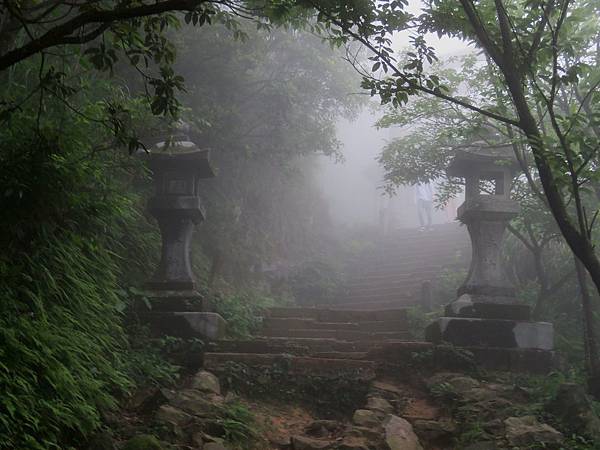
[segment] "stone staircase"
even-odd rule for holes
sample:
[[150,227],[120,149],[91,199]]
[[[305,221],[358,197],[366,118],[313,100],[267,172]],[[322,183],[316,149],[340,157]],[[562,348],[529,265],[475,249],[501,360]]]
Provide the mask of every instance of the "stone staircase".
[[[223,340],[210,343],[203,357],[204,369],[217,373],[226,373],[231,363],[267,369],[283,364],[290,374],[328,377],[349,374],[356,379],[373,380],[381,367],[391,364],[397,368],[409,364],[419,353],[429,359],[429,364],[447,368],[456,364],[457,356],[445,347],[425,342],[414,342],[409,330],[406,306],[418,304],[421,300],[419,293],[425,283],[433,284],[445,268],[465,268],[470,258],[470,246],[466,229],[455,224],[435,226],[434,231],[420,232],[415,230],[401,231],[385,238],[378,250],[355,267],[355,276],[349,287],[349,295],[344,302],[313,307],[282,307],[272,308],[266,312],[260,333],[249,340]],[[469,348],[477,363],[482,367],[494,370],[545,372],[554,363],[548,353],[530,350],[515,352],[503,349]]]
[[435,288],[445,270],[458,270],[467,268],[471,255],[470,241],[465,227],[455,223],[434,226],[433,230],[423,232],[416,230],[397,230],[382,238],[376,249],[356,262],[352,269],[351,281],[348,286],[347,295],[336,304],[335,308],[346,308],[355,310],[372,309],[388,309],[427,303],[428,292]]
[[242,341],[234,341],[224,340],[213,343],[210,352],[204,354],[204,367],[215,372],[223,370],[226,364],[233,362],[254,366],[270,366],[285,358],[288,368],[296,374],[307,372],[314,376],[338,375],[345,371],[350,371],[356,376],[370,378],[374,376],[375,362],[369,359],[369,352],[384,344],[404,342],[411,340],[409,330],[406,309],[380,310],[357,310],[318,308],[279,307],[270,309],[264,319],[261,334],[253,339]]

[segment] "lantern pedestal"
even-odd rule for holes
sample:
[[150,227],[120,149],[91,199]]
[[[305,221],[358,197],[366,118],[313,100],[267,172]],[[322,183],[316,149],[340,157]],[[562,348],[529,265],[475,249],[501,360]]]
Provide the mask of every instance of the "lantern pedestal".
[[174,153],[164,153],[164,144],[158,144],[156,153],[149,153],[149,166],[152,171],[155,187],[155,195],[149,200],[148,211],[157,219],[162,239],[161,258],[153,277],[146,285],[147,289],[139,303],[139,314],[143,320],[149,324],[151,332],[156,336],[167,335],[185,338],[220,339],[225,335],[226,323],[220,315],[212,311],[203,297],[197,292],[191,264],[191,247],[192,237],[195,226],[204,220],[204,213],[199,196],[199,179],[214,177],[208,158],[208,151],[197,149],[193,143],[186,141],[179,141],[170,146]]
[[472,244],[472,255],[471,264],[467,278],[457,292],[457,299],[445,307],[445,315],[426,328],[426,340],[435,343],[448,343],[463,347],[553,350],[553,327],[551,323],[531,322],[530,306],[517,302],[515,289],[505,275],[502,263],[502,247],[506,226],[519,212],[519,204],[510,198],[510,189],[513,175],[517,167],[510,150],[505,148],[483,148],[474,146],[472,151],[458,151],[447,170],[449,176],[464,177],[466,181],[465,201],[458,211],[458,219],[467,226]]

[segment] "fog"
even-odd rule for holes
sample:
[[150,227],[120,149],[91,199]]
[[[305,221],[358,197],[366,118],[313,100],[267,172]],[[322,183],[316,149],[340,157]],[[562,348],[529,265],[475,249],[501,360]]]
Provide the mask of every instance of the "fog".
[[[337,226],[348,227],[380,226],[386,228],[406,228],[418,226],[417,214],[414,198],[414,188],[410,186],[400,187],[391,199],[382,188],[384,173],[377,161],[378,156],[387,142],[402,135],[405,130],[395,129],[377,129],[374,125],[384,112],[376,97],[369,100],[359,115],[354,120],[340,119],[337,124],[337,137],[341,144],[340,150],[343,155],[343,162],[324,157],[320,158],[318,178],[324,197],[328,202],[333,221]],[[427,44],[435,48],[436,54],[442,60],[471,53],[475,50],[459,39],[439,38],[431,34],[426,36]],[[409,32],[396,34],[394,46],[398,52],[409,47]],[[443,211],[434,211],[434,223],[443,223],[453,219]],[[422,2],[411,2],[411,11],[417,13],[421,6]]]

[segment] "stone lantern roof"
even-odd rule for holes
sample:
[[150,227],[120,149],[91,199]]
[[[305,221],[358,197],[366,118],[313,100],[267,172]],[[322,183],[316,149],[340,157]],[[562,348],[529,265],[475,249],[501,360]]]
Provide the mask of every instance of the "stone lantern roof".
[[520,170],[520,166],[515,156],[510,144],[503,144],[495,146],[491,146],[483,141],[478,141],[463,149],[457,150],[447,169],[447,174],[450,176],[463,177],[471,173],[479,171],[503,167],[510,169],[510,172],[514,174]]
[[199,179],[204,178],[213,178],[215,174],[209,160],[210,149],[199,149],[193,142],[187,141],[176,141],[167,147],[165,142],[159,142],[148,155],[150,168],[153,172],[169,170],[193,171],[195,176]]

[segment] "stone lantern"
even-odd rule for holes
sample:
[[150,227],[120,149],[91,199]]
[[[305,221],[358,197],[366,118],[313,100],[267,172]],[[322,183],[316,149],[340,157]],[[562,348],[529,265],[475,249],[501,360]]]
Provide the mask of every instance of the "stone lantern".
[[502,146],[490,147],[483,143],[476,143],[467,149],[458,151],[447,169],[448,176],[465,178],[465,202],[458,208],[458,219],[467,226],[472,244],[472,259],[467,278],[459,288],[456,300],[446,306],[445,315],[429,326],[426,331],[428,340],[435,342],[445,342],[460,346],[541,349],[550,351],[553,347],[553,328],[550,323],[530,322],[530,306],[517,302],[515,290],[507,278],[502,265],[502,245],[507,223],[519,213],[519,204],[510,198],[511,183],[519,167],[510,147]]
[[223,333],[225,322],[218,314],[208,311],[209,307],[197,291],[191,265],[191,245],[194,228],[204,220],[205,215],[201,204],[199,188],[200,180],[216,176],[209,162],[209,151],[200,149],[185,137],[171,137],[169,145],[164,142],[158,143],[147,156],[148,164],[153,176],[155,191],[148,204],[148,210],[157,220],[162,239],[161,258],[153,277],[146,285],[147,289],[144,295],[148,300],[149,309],[142,314],[157,334],[166,334],[183,337],[219,338]]

